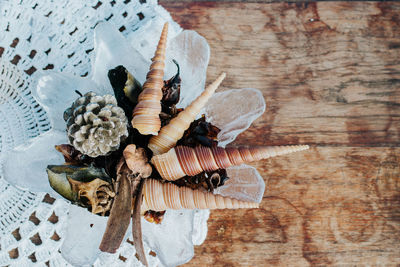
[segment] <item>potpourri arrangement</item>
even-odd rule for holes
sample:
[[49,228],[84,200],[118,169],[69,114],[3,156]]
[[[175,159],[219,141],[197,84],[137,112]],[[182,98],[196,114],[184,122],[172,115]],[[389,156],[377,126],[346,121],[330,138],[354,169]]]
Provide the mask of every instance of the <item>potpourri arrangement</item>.
[[222,185],[229,179],[225,170],[227,167],[308,149],[308,145],[243,147],[219,148],[217,137],[219,129],[207,121],[204,115],[197,119],[202,109],[227,75],[223,73],[205,89],[203,93],[184,109],[175,107],[180,98],[180,86],[181,82],[179,62],[174,61],[177,67],[177,74],[164,82],[165,53],[167,44],[168,22],[164,27],[145,82],[142,86],[124,66],[118,66],[108,71],[108,77],[115,95],[98,95],[91,91],[83,95],[77,90],[77,98],[64,113],[69,144],[60,144],[55,147],[64,157],[65,165],[48,165],[47,172],[51,187],[71,202],[101,216],[109,216],[106,230],[100,245],[100,250],[114,254],[123,240],[128,227],[132,218],[134,244],[140,261],[147,266],[147,261],[144,252],[141,228],[141,215],[150,222],[161,223],[166,209],[216,209],[257,208],[259,204],[213,194],[214,189]]

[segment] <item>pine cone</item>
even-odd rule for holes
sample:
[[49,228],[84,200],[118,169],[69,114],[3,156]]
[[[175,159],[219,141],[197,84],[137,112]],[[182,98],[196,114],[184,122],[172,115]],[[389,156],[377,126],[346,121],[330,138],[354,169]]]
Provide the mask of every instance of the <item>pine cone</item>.
[[95,157],[108,154],[109,152],[117,150],[120,146],[120,142],[128,136],[127,123],[127,119],[122,108],[118,107],[115,97],[111,95],[98,96],[93,92],[89,92],[77,99],[64,113],[64,119],[67,123],[67,131],[70,144],[82,153],[91,157]]

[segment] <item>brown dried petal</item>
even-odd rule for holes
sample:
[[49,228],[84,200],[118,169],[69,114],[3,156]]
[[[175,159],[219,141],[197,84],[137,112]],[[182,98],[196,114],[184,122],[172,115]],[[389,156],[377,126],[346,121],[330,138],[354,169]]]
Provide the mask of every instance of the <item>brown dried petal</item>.
[[149,210],[145,212],[144,217],[147,221],[151,223],[160,224],[162,221],[164,217],[165,211],[155,211]]
[[175,184],[179,186],[184,186],[188,187],[192,189],[205,189],[206,191],[213,192],[215,188],[224,185],[224,184],[229,178],[227,174],[225,169],[220,169],[215,171],[209,172],[203,172],[194,176],[186,176],[178,180],[172,182]]
[[60,144],[62,145],[57,145],[56,144],[55,149],[63,154],[65,161],[66,164],[69,165],[80,165],[84,159],[85,158],[83,154],[77,150],[72,146],[68,144]]
[[181,145],[193,147],[200,145],[209,147],[216,146],[218,144],[217,140],[217,136],[220,131],[219,128],[206,121],[205,114],[199,119],[195,120],[185,132],[183,137],[178,141],[177,145]]

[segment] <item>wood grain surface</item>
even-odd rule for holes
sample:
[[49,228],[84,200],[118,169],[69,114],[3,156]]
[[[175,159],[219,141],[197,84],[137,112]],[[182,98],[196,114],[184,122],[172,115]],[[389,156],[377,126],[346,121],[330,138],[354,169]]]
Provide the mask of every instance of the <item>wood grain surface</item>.
[[267,104],[267,111],[248,130],[237,138],[235,144],[309,144],[313,147],[308,151],[263,161],[253,164],[264,178],[267,186],[260,210],[228,210],[212,211],[208,224],[209,230],[206,241],[195,249],[195,257],[186,266],[267,266],[376,265],[395,266],[400,264],[400,31],[400,3],[366,3],[354,2],[294,4],[226,3],[203,2],[199,3],[175,3],[159,1],[183,28],[196,30],[208,40],[212,53],[208,70],[208,80],[212,82],[222,70],[229,74],[222,89],[251,87],[261,89]]

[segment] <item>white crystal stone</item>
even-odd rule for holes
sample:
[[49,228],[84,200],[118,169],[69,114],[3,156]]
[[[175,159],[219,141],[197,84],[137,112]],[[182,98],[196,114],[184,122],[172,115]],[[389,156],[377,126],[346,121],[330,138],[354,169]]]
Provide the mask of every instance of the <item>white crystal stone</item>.
[[207,234],[207,229],[208,231],[207,225],[207,221],[209,217],[210,213],[210,210],[206,209],[207,210],[195,210],[193,221],[193,233],[192,237],[193,245],[200,245],[205,241]]
[[208,102],[205,108],[206,119],[214,125],[221,129],[221,131],[218,135],[219,146],[224,147],[235,139],[237,135],[249,128],[252,122],[265,112],[266,105],[262,94],[258,89],[245,89],[229,90],[215,93]]
[[45,109],[51,121],[52,128],[62,131],[65,131],[66,127],[66,123],[63,119],[63,114],[65,110],[71,106],[71,105],[79,96],[76,92],[76,90],[83,94],[92,91],[98,93],[97,87],[91,80],[70,75],[53,72],[41,77],[38,81],[36,90],[33,90],[33,95]]
[[61,247],[62,256],[71,264],[75,266],[84,266],[86,265],[91,266],[95,261],[100,253],[99,246],[106,227],[108,217],[102,217],[91,213],[85,209],[74,205],[71,205],[68,218],[68,225],[66,231],[66,238]]
[[[128,42],[145,58],[149,60],[153,57],[165,22],[169,21],[167,41],[168,42],[176,36],[182,31],[181,27],[176,23],[170,20],[170,16],[169,18],[165,17],[159,17],[148,21],[141,25],[142,26],[130,34],[128,38]],[[167,43],[167,48],[169,45]]]
[[103,22],[98,25],[95,30],[94,52],[95,56],[92,65],[92,79],[97,85],[102,94],[114,94],[108,78],[108,71],[120,65],[124,66],[139,82],[144,83],[150,62],[150,58],[144,59],[142,55],[137,50],[133,48],[116,28],[107,23]]
[[229,178],[224,185],[215,189],[214,193],[233,198],[246,201],[261,203],[265,189],[265,184],[263,179],[256,169],[254,167],[243,164],[239,166],[235,166],[227,168],[227,175]]
[[61,153],[54,148],[54,145],[66,143],[67,141],[66,133],[53,129],[35,138],[30,140],[28,144],[21,145],[9,152],[3,163],[3,173],[9,183],[20,188],[38,192],[46,192],[60,198],[63,198],[51,188],[49,183],[46,168],[49,165],[59,165],[64,163],[64,159]]
[[192,242],[193,222],[194,210],[167,210],[164,216],[164,218],[161,224],[148,223],[144,218],[142,221],[143,237],[145,242],[155,251],[162,264],[169,266],[175,266],[183,264],[189,261],[194,255],[193,240]]
[[208,44],[204,37],[201,36],[194,31],[185,30],[169,42],[167,48],[166,64],[167,68],[166,67],[165,77],[169,78],[176,74],[176,68],[172,61],[172,58],[176,60],[180,67],[181,85],[180,100],[177,106],[180,107],[186,107],[204,90],[206,78],[206,73],[210,55],[210,49]]

